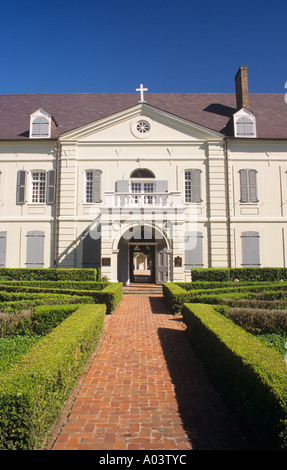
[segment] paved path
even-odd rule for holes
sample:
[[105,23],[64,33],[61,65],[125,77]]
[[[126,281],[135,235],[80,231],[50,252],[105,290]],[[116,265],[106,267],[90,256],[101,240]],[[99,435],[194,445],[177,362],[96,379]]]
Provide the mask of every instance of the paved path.
[[186,337],[185,328],[181,318],[167,313],[167,309],[161,296],[139,295],[125,295],[114,314],[106,317],[105,329],[102,341],[82,382],[76,390],[58,425],[54,430],[48,449],[61,450],[147,450],[231,449],[238,450],[244,449],[244,440],[237,428],[231,421],[229,414],[220,397],[209,381],[202,365],[191,349]]

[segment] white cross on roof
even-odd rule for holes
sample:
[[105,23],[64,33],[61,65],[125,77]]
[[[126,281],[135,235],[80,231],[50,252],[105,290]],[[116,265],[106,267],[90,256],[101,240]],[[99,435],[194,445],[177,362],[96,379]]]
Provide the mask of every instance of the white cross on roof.
[[144,98],[144,91],[148,91],[148,88],[144,88],[142,83],[140,86],[140,88],[137,88],[136,91],[139,91],[141,95],[141,97],[140,102],[144,102],[145,101]]

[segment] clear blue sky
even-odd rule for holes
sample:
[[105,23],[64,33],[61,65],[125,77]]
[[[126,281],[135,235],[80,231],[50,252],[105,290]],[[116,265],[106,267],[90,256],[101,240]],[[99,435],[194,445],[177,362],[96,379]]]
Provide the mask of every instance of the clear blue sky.
[[240,65],[248,65],[249,91],[255,93],[283,93],[287,91],[284,87],[287,80],[287,2],[282,0],[270,2],[254,0],[227,1],[159,0],[134,1],[129,0],[33,1],[10,0],[1,3],[0,16],[0,57],[1,63],[0,94],[39,93],[133,93],[140,83],[144,83],[151,93],[226,93],[234,93],[234,76]]

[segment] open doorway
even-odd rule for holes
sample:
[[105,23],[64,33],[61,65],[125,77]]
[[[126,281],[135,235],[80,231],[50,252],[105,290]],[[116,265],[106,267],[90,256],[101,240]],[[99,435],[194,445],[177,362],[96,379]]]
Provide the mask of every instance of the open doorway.
[[155,283],[155,245],[137,244],[129,244],[130,256],[130,279],[132,283]]
[[145,236],[145,231],[148,232],[148,227],[139,227],[139,229],[133,231],[133,235],[130,239],[126,236],[122,236],[118,243],[118,252],[117,265],[118,281],[126,285],[133,283],[144,283],[161,284],[168,281],[170,273],[170,264],[171,258],[168,252],[166,241],[161,234],[152,227],[150,230],[149,236]]

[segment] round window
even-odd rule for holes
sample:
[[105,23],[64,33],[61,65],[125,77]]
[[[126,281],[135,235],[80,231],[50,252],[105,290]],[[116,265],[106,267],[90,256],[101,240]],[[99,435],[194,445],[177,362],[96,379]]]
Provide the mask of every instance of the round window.
[[146,121],[139,121],[136,125],[136,129],[139,133],[144,134],[150,131],[150,124]]
[[143,118],[139,117],[134,119],[131,123],[131,131],[136,138],[143,139],[150,137],[152,130],[152,121],[148,118]]

